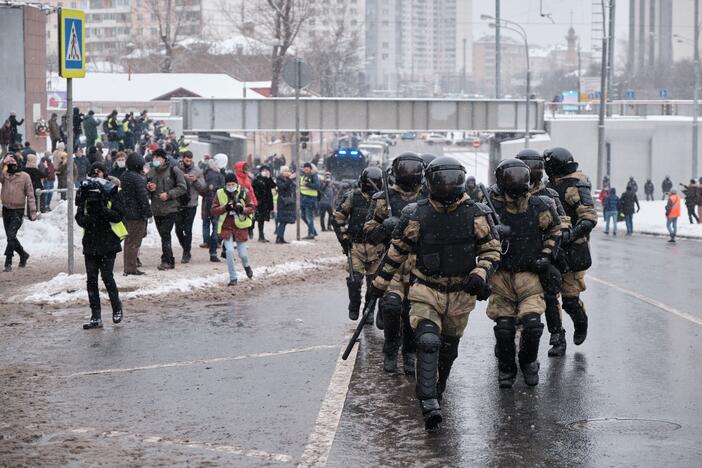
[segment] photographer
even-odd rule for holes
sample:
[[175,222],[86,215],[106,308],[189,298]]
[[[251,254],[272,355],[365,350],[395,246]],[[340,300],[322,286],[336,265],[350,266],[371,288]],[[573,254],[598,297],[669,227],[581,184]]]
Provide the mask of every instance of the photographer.
[[211,216],[218,216],[217,233],[222,238],[226,252],[226,257],[230,280],[228,286],[237,285],[237,276],[234,263],[234,242],[248,278],[253,278],[253,271],[249,265],[246,243],[249,237],[248,230],[253,224],[253,215],[255,208],[251,197],[247,190],[239,185],[235,174],[228,172],[225,176],[225,188],[217,190],[211,209]]
[[107,170],[99,163],[93,163],[87,180],[82,181],[76,202],[78,208],[75,218],[77,223],[84,231],[82,243],[87,277],[87,289],[91,312],[91,320],[83,325],[84,329],[102,328],[100,296],[98,285],[98,274],[101,275],[110,299],[113,312],[113,323],[120,323],[123,317],[122,306],[113,274],[116,254],[121,251],[121,241],[128,234],[123,223],[124,210],[115,184],[104,178]]

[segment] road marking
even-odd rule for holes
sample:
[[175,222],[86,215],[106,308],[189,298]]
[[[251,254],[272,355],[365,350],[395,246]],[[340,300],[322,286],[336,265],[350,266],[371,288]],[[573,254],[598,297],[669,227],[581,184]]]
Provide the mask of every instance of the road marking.
[[115,431],[101,432],[91,428],[77,428],[68,431],[77,434],[95,434],[98,436],[114,438],[119,437],[132,439],[138,442],[166,445],[199,449],[234,455],[238,455],[267,461],[271,461],[283,463],[289,463],[293,462],[293,457],[285,454],[279,454],[266,452],[261,450],[247,449],[235,446],[215,444],[204,442],[197,442],[188,440],[174,439],[155,436],[148,436],[120,431]]
[[137,371],[158,369],[187,366],[199,364],[207,364],[221,362],[234,361],[255,358],[260,358],[284,355],[324,349],[338,348],[338,345],[318,345],[304,348],[298,348],[280,351],[258,353],[246,355],[219,357],[217,358],[205,359],[158,364],[128,368],[117,368],[78,372],[64,376],[64,378],[70,378],[82,376],[116,373],[121,373]]
[[333,375],[321,406],[313,431],[309,437],[298,467],[322,467],[326,466],[328,458],[338,427],[345,402],[351,378],[355,365],[358,348],[357,344],[346,361],[341,358],[345,347],[341,348]]
[[588,275],[587,278],[599,283],[610,287],[639,300],[654,306],[662,310],[672,314],[696,324],[702,326],[702,320],[665,304],[649,297],[628,289],[622,287],[608,281],[604,280]]

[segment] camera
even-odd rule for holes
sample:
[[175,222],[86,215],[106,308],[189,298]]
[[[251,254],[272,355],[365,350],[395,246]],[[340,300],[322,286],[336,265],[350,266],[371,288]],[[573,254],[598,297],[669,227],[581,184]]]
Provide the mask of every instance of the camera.
[[115,184],[108,180],[97,178],[89,178],[84,180],[80,184],[80,196],[82,200],[89,201],[106,200],[117,194],[118,188]]

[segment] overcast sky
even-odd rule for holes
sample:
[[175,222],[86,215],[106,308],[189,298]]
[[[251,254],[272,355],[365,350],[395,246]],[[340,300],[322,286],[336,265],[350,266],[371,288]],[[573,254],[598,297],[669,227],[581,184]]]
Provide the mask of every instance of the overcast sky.
[[[592,14],[592,0],[542,0],[544,13],[550,13],[555,23],[554,25],[547,19],[540,16],[540,0],[501,0],[501,14],[503,18],[520,23],[526,30],[530,44],[546,46],[565,43],[565,37],[570,26],[572,13],[572,21],[576,34],[580,37],[582,50],[590,50]],[[476,39],[483,35],[493,33],[487,25],[487,21],[480,21],[480,14],[495,15],[495,0],[473,0],[473,34]],[[616,5],[616,35],[618,39],[625,39],[628,34],[628,0],[617,0]],[[504,34],[517,35],[506,30]]]

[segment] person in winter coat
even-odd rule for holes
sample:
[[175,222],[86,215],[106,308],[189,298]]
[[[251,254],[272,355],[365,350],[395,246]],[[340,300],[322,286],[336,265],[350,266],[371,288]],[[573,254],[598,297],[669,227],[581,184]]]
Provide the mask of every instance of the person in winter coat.
[[652,180],[648,178],[644,186],[644,189],[646,197],[646,201],[653,201],[654,199],[654,186]]
[[126,168],[127,154],[123,151],[118,151],[115,156],[115,158],[110,167],[109,172],[110,176],[115,177],[121,180],[122,175],[126,172]]
[[154,152],[152,163],[147,178],[147,189],[151,194],[151,206],[157,228],[161,238],[162,250],[161,264],[157,266],[159,270],[166,270],[175,268],[175,261],[172,250],[171,237],[177,214],[181,205],[179,200],[187,191],[187,185],[182,171],[170,164],[166,152],[162,149],[158,149]]
[[[51,153],[47,152],[40,164],[43,168],[46,175],[43,182],[43,190],[50,190],[54,189],[56,178],[56,170]],[[42,196],[41,208],[43,212],[51,211],[52,192],[45,192]]]
[[118,114],[116,110],[113,110],[109,115],[105,123],[104,129],[106,132],[106,137],[109,143],[109,150],[115,150],[119,148],[119,144],[121,131],[120,123],[117,117]]
[[[320,184],[320,193],[321,197],[319,200],[319,211],[321,230],[323,231],[332,230],[333,207],[335,202],[336,190],[332,180],[332,176],[330,172],[326,172],[324,179]],[[325,215],[328,215],[326,223],[325,222]]]
[[630,187],[634,193],[635,194],[637,193],[638,189],[638,185],[636,181],[632,175],[629,179],[629,180],[626,187],[627,191]]
[[182,204],[176,216],[175,227],[176,235],[183,250],[181,263],[189,263],[191,259],[192,235],[192,229],[199,201],[198,200],[199,195],[205,192],[205,183],[202,173],[193,161],[193,154],[189,151],[184,151],[177,167],[183,172],[186,181],[188,192],[187,203]]
[[87,147],[91,147],[95,145],[95,143],[98,138],[98,129],[101,121],[96,118],[93,110],[90,110],[86,116],[83,121],[83,129],[85,134]]
[[51,140],[51,152],[55,151],[57,143],[59,142],[61,137],[59,125],[58,120],[58,116],[56,113],[52,113],[51,117],[48,123],[50,142]]
[[666,175],[661,185],[663,194],[662,196],[662,200],[664,200],[673,187],[673,183],[670,178],[670,177]]
[[74,175],[74,181],[77,188],[80,182],[86,177],[89,170],[91,166],[91,164],[81,149],[77,149],[75,153],[74,158],[74,162],[78,171]]
[[8,120],[9,120],[11,128],[10,145],[12,145],[17,143],[21,144],[21,135],[18,127],[24,123],[24,119],[18,120],[15,112],[11,112]]
[[228,172],[225,176],[225,187],[217,190],[210,213],[217,218],[217,234],[222,238],[226,254],[229,277],[229,286],[237,285],[237,275],[234,262],[234,245],[235,241],[237,251],[248,278],[253,278],[253,271],[250,265],[247,250],[248,232],[253,223],[253,215],[255,208],[252,198],[245,188],[239,185],[235,174]]
[[142,241],[146,234],[147,222],[153,216],[149,200],[150,196],[146,188],[146,179],[143,174],[144,160],[138,153],[131,153],[126,160],[126,170],[121,177],[121,195],[124,207],[124,214],[125,222],[128,233],[124,247],[124,275],[141,275],[146,274],[138,269],[139,265],[138,255]]
[[[39,200],[36,196],[36,189],[43,189],[42,179],[47,175],[39,168],[38,161],[36,154],[29,154],[27,157],[27,162],[23,170],[25,172],[29,175],[32,183],[33,191],[35,194],[35,204],[33,208],[35,212],[40,209],[40,205]],[[28,207],[27,212],[28,216],[30,213],[30,207]]]
[[693,218],[699,225],[699,218],[696,213],[696,208],[698,204],[698,191],[696,187],[696,183],[694,179],[691,179],[689,185],[687,186],[680,184],[683,188],[682,192],[685,196],[685,203],[687,211],[690,224],[694,224]]
[[274,210],[273,190],[276,188],[276,184],[271,177],[270,167],[264,165],[260,167],[260,171],[252,183],[255,196],[258,202],[256,209],[255,217],[258,227],[258,242],[270,242],[265,238],[264,231],[264,226],[265,222],[269,221],[271,214]]
[[674,243],[676,242],[677,226],[677,220],[681,213],[681,202],[680,198],[677,194],[677,190],[671,188],[665,210],[667,220],[666,224],[670,237],[669,242]]
[[25,207],[29,206],[29,217],[32,221],[36,220],[36,205],[31,178],[27,173],[21,171],[19,166],[13,156],[8,155],[4,159],[0,168],[0,201],[2,205],[2,213],[3,225],[7,240],[7,245],[5,251],[5,262],[3,272],[10,272],[12,268],[12,261],[14,252],[18,253],[20,258],[19,267],[21,268],[26,266],[29,255],[24,249],[17,238],[17,234],[22,224]]
[[[56,172],[58,179],[58,188],[63,189],[67,188],[68,168],[68,154],[64,151],[59,151],[58,156],[59,164],[58,164]],[[73,174],[75,179],[76,175],[78,171],[75,161],[73,163]],[[66,193],[62,191],[61,196],[61,200],[66,200]]]
[[[124,210],[117,187],[104,178],[96,177],[83,181],[76,201],[77,207],[75,218],[79,226],[83,228],[82,244],[87,278],[87,290],[91,312],[91,320],[83,325],[84,329],[102,328],[100,297],[98,283],[98,274],[102,279],[110,299],[113,322],[120,323],[123,317],[122,306],[113,273],[116,254],[121,251],[121,241],[127,233],[124,223]],[[106,168],[99,161],[91,166],[91,174],[106,174]]]
[[610,219],[613,223],[613,235],[616,236],[617,232],[617,220],[620,209],[620,200],[616,193],[616,188],[610,188],[609,192],[602,202],[603,204],[604,218],[606,223],[604,233],[609,234]]
[[285,230],[287,224],[294,224],[296,221],[296,185],[293,179],[295,175],[292,174],[288,166],[281,166],[279,175],[276,180],[278,194],[276,212],[276,244],[287,244],[284,238]]
[[627,189],[621,197],[620,204],[620,210],[623,214],[627,231],[626,235],[629,236],[633,234],[633,215],[640,210],[639,202],[636,194],[632,187],[627,187]]
[[5,120],[4,124],[0,128],[0,157],[4,156],[8,152],[11,142],[12,132],[12,128],[9,120]]
[[225,179],[224,175],[227,164],[227,156],[223,154],[218,154],[215,158],[208,160],[208,165],[203,175],[205,186],[202,209],[203,227],[203,240],[209,250],[210,261],[215,263],[220,261],[217,255],[217,249],[219,241],[217,233],[217,226],[218,218],[210,214],[212,204],[218,190],[224,187]]
[[82,114],[78,108],[74,107],[73,110],[73,139],[74,151],[79,148],[80,141],[80,137],[82,133],[82,123],[84,119],[84,114]]
[[307,162],[303,165],[303,174],[300,181],[301,201],[301,217],[307,226],[308,230],[308,235],[303,239],[312,240],[318,235],[314,225],[315,212],[317,205],[320,187],[319,178],[314,167],[311,163]]

